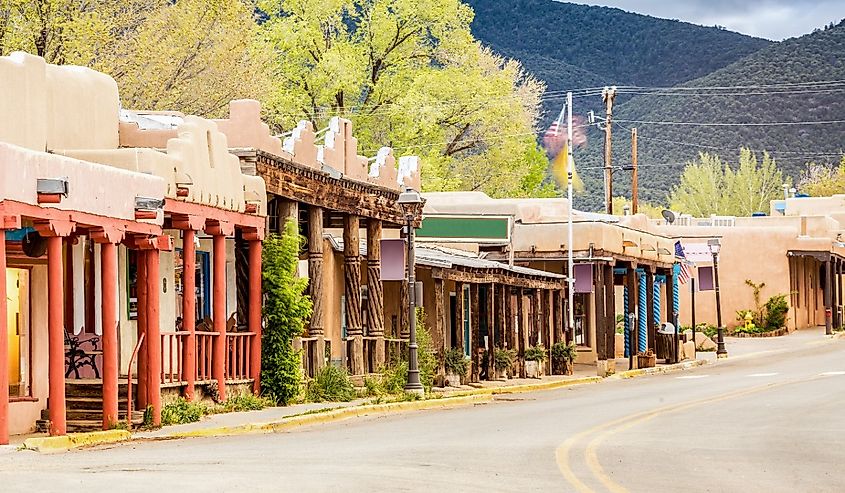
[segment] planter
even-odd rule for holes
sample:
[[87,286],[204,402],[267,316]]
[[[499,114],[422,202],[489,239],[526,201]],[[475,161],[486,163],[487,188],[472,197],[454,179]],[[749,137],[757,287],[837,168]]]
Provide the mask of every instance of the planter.
[[461,383],[461,378],[459,374],[453,373],[446,373],[445,380],[446,386],[453,387],[460,387]]
[[507,380],[508,378],[508,370],[506,369],[504,370],[495,370],[495,374],[497,379],[500,380]]
[[540,378],[540,365],[538,361],[528,360],[530,361],[525,361],[525,370],[526,378]]

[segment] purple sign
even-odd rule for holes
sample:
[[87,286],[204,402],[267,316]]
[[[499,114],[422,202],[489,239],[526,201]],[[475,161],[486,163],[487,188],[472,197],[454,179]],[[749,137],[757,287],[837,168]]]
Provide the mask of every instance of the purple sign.
[[381,281],[401,281],[405,279],[406,275],[406,243],[404,239],[380,239],[381,253]]
[[714,289],[713,267],[711,266],[702,267],[698,267],[698,287],[699,291],[709,291]]
[[578,264],[574,265],[575,285],[575,293],[591,293],[593,290],[593,264],[588,263],[586,264]]

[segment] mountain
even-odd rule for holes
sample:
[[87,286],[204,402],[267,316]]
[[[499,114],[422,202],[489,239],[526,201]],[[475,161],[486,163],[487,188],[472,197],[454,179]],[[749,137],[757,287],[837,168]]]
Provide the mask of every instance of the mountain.
[[[615,106],[614,117],[620,124],[614,126],[613,151],[615,164],[630,163],[630,127],[638,127],[638,161],[640,165],[641,197],[650,202],[665,203],[666,196],[681,174],[684,162],[696,158],[699,152],[713,152],[729,162],[736,163],[740,147],[769,152],[787,175],[797,180],[808,161],[836,163],[845,148],[845,124],[792,125],[768,126],[771,122],[845,121],[845,20],[838,25],[797,38],[770,45],[738,61],[658,95],[641,95]],[[602,207],[602,176],[599,168],[603,161],[603,135],[593,129],[590,140],[591,144],[577,160],[589,190],[578,205],[594,210]],[[629,194],[630,172],[621,171],[614,178],[614,195]],[[743,123],[738,126],[683,126],[627,122],[623,120],[646,122],[684,122]],[[706,89],[720,86],[751,86],[744,89]],[[826,84],[806,85],[818,81],[834,81]]]

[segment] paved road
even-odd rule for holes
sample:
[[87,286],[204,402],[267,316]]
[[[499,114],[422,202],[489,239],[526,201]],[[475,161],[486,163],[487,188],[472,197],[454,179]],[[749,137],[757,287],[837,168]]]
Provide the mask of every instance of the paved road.
[[845,483],[845,340],[797,348],[793,353],[733,360],[680,373],[614,381],[568,389],[498,398],[495,402],[470,408],[420,412],[344,422],[280,434],[141,443],[48,456],[23,451],[0,456],[0,491],[186,491],[765,491],[844,491]]

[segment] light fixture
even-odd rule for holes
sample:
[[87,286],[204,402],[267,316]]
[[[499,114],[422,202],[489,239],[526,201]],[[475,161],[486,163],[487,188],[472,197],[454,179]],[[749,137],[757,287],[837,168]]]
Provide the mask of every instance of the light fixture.
[[720,242],[718,238],[716,238],[708,240],[707,244],[710,251],[712,255],[718,255],[721,247]]

